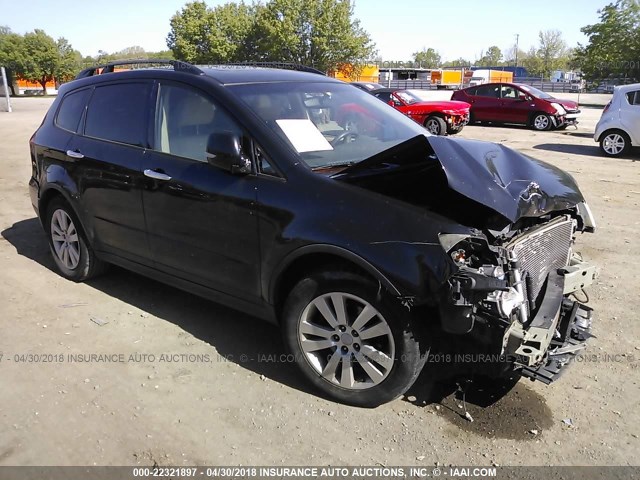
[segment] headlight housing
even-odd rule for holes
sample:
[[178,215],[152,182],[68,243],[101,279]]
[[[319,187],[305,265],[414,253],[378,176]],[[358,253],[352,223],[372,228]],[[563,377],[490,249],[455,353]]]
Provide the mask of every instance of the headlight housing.
[[562,105],[559,104],[554,102],[555,103],[551,103],[551,106],[555,108],[557,114],[561,115],[565,115],[567,112]]
[[472,236],[465,234],[450,234],[444,233],[439,235],[439,241],[441,245],[456,265],[461,267],[465,265],[473,267],[479,266],[486,263],[487,257],[491,255],[486,239],[482,237]]

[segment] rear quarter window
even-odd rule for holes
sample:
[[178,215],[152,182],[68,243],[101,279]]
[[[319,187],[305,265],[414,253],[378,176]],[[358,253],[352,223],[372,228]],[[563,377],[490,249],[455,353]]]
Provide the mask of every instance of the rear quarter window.
[[82,90],[68,93],[62,100],[61,104],[56,117],[55,124],[61,128],[76,133],[80,124],[91,89]]
[[631,91],[633,92],[629,92],[626,94],[628,102],[631,105],[640,105],[640,91]]
[[84,132],[86,136],[138,146],[145,146],[147,134],[147,124],[150,87],[150,83],[122,83],[96,87],[89,102],[86,119]]

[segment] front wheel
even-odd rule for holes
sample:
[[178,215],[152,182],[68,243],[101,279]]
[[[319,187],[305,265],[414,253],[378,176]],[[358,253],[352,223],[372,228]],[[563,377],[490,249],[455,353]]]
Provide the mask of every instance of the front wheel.
[[445,122],[442,118],[435,116],[429,116],[425,121],[424,126],[431,134],[436,135],[445,135],[447,127]]
[[463,125],[455,128],[448,128],[447,130],[447,134],[452,135],[458,134],[459,133],[463,130],[464,126]]
[[613,131],[609,131],[602,135],[600,142],[600,150],[606,155],[612,157],[618,157],[626,153],[629,149],[631,144],[629,136],[621,131],[615,130]]
[[531,124],[533,129],[539,131],[545,131],[551,129],[552,125],[552,121],[550,116],[546,114],[542,113],[534,114]]
[[285,304],[283,315],[283,331],[285,344],[305,377],[320,390],[333,400],[360,407],[374,407],[394,399],[405,392],[414,382],[425,363],[427,351],[413,332],[410,312],[397,301],[378,291],[378,285],[356,274],[338,271],[321,271],[301,280],[292,290]]
[[88,243],[74,211],[61,199],[55,199],[48,205],[45,221],[45,227],[54,261],[61,275],[70,280],[78,282],[86,280],[99,274],[106,268],[106,264],[96,257]]

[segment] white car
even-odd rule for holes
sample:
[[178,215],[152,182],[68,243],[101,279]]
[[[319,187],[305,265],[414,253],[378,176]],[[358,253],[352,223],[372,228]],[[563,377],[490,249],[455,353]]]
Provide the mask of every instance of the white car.
[[601,117],[595,129],[594,140],[600,143],[600,148],[605,155],[615,157],[625,154],[631,147],[640,145],[640,83],[615,87],[612,99],[605,107]]

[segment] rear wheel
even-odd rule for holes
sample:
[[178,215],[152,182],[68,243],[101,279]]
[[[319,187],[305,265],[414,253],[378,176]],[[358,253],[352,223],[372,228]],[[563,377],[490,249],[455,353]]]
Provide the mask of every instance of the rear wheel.
[[551,129],[552,125],[552,121],[550,116],[544,113],[536,113],[533,117],[531,123],[532,129],[539,131],[545,131]]
[[626,153],[630,149],[631,144],[629,136],[624,132],[617,130],[611,130],[613,131],[608,131],[603,134],[600,140],[600,150],[606,155],[612,157],[617,157]]
[[88,243],[75,213],[63,199],[56,198],[49,204],[45,221],[45,230],[48,236],[51,252],[59,272],[65,278],[78,282],[86,280],[97,275],[105,270],[106,264],[96,257]]
[[424,126],[431,134],[436,135],[443,135],[446,133],[447,127],[445,122],[442,118],[435,116],[429,116],[425,121]]
[[283,331],[285,344],[305,377],[320,390],[334,400],[347,404],[364,407],[374,407],[394,399],[405,392],[414,382],[424,365],[427,353],[414,334],[410,312],[393,299],[379,292],[378,285],[356,274],[338,271],[320,271],[300,281],[292,290],[285,304],[283,315]]

